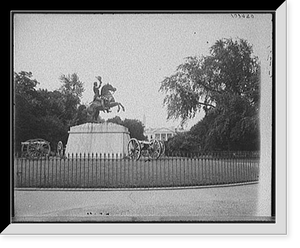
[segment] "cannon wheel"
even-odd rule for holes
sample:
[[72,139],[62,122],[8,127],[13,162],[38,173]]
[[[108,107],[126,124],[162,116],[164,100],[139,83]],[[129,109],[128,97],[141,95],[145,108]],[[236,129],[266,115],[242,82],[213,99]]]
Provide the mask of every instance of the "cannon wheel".
[[22,142],[21,145],[21,156],[23,157],[25,157],[29,154],[27,153],[28,145],[25,143],[27,142]]
[[49,142],[46,141],[41,139],[37,139],[33,140],[29,140],[29,143],[27,147],[27,153],[29,157],[45,157],[49,156],[51,148]]
[[152,159],[158,159],[160,157],[162,150],[161,145],[159,140],[153,140],[152,139],[151,144],[148,149],[149,149],[149,154]]
[[141,154],[141,146],[138,140],[134,138],[131,138],[128,143],[128,157],[129,155],[130,159],[137,160],[140,158]]

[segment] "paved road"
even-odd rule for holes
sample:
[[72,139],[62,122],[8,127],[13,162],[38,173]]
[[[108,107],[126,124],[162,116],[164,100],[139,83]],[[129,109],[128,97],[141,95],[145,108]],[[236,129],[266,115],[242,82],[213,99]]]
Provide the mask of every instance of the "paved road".
[[38,222],[42,221],[77,222],[94,222],[111,221],[115,222],[124,221],[189,221],[200,221],[223,220],[228,221],[249,220],[256,219],[258,184],[226,187],[185,189],[167,190],[141,190],[135,191],[131,190],[113,191],[47,191],[49,190],[38,191],[16,190],[14,195],[15,201],[15,217],[14,221],[23,221]]

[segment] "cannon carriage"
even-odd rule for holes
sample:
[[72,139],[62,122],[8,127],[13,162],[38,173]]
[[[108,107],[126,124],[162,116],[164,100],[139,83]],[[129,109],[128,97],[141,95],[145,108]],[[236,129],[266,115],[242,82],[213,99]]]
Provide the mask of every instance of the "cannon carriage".
[[43,139],[30,139],[24,142],[21,142],[21,153],[22,157],[36,158],[47,157],[50,155],[51,148],[50,146],[50,142],[47,141]]
[[[21,142],[21,157],[32,158],[49,158],[51,154],[51,149],[50,142],[43,139],[38,138],[36,139],[30,139],[24,142]],[[59,141],[57,145],[57,150],[56,155],[60,157],[64,157],[64,147],[62,141]]]
[[130,159],[135,160],[139,160],[141,156],[146,157],[148,157],[152,159],[157,159],[162,156],[165,150],[164,143],[158,140],[152,140],[148,141],[138,140],[134,138],[131,138],[128,143],[128,155]]

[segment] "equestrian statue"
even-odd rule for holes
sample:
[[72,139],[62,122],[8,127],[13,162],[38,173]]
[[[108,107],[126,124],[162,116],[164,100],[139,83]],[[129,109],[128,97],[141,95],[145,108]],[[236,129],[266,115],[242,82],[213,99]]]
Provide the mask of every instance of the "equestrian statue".
[[125,110],[124,106],[120,103],[115,101],[113,94],[117,89],[108,83],[103,85],[99,94],[99,90],[102,84],[102,79],[100,76],[96,77],[99,81],[99,86],[97,86],[97,82],[94,82],[93,90],[94,92],[94,96],[93,100],[87,108],[86,110],[90,120],[93,122],[97,122],[100,111],[106,112],[107,113],[111,112],[111,108],[118,106],[118,108],[117,112],[119,112],[122,107],[123,112]]

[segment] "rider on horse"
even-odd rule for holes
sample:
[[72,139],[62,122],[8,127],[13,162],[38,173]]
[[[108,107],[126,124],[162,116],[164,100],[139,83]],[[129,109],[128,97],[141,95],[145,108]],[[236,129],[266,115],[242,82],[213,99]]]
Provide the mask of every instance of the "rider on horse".
[[106,111],[107,113],[111,112],[108,105],[109,101],[106,97],[99,94],[99,88],[101,87],[102,81],[100,76],[97,76],[99,77],[95,77],[100,81],[99,86],[97,86],[97,82],[94,82],[93,90],[94,92],[94,97],[93,101],[99,101]]
[[[94,96],[93,100],[89,105],[86,110],[87,110],[88,118],[92,121],[97,121],[99,116],[99,112],[101,111],[105,112],[111,112],[110,109],[117,106],[118,108],[118,113],[122,107],[123,112],[125,110],[124,106],[119,102],[116,102],[114,98],[112,93],[114,93],[117,89],[111,85],[112,84],[107,83],[102,86],[102,82],[101,76],[97,76],[99,77],[95,77],[99,80],[100,83],[98,87],[96,82],[94,82],[93,90],[94,94]],[[99,94],[99,90],[101,86],[101,90]]]

